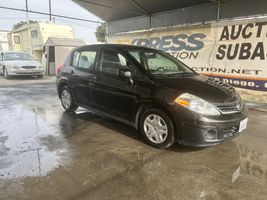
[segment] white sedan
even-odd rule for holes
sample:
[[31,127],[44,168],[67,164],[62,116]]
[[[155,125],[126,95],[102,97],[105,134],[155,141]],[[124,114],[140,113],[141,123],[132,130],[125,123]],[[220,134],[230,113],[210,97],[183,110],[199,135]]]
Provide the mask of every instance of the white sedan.
[[1,52],[0,55],[0,74],[3,74],[6,79],[10,78],[12,76],[34,76],[43,77],[44,73],[44,69],[41,64],[40,62],[39,62],[29,54],[28,53],[20,52]]

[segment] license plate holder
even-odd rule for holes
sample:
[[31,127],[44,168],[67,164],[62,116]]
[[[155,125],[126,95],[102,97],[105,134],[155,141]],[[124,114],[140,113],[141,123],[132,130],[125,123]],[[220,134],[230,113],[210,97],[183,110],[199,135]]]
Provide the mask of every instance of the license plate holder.
[[241,132],[247,128],[247,126],[248,118],[247,118],[243,120],[242,120],[239,125],[239,132]]

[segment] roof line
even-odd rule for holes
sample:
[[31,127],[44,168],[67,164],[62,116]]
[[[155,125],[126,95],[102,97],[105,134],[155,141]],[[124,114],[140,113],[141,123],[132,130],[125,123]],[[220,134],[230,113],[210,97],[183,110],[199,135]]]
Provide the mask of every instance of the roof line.
[[[101,7],[102,7],[108,8],[116,10],[120,10],[120,12],[123,12],[135,14],[141,15],[140,14],[144,15],[144,14],[143,12],[139,12],[130,10],[126,10],[121,8],[116,7],[103,4],[90,1],[86,0],[75,0],[78,1],[94,5]],[[140,8],[142,7],[137,6]],[[143,7],[142,10],[144,10]],[[146,11],[145,11],[146,13],[148,12]]]

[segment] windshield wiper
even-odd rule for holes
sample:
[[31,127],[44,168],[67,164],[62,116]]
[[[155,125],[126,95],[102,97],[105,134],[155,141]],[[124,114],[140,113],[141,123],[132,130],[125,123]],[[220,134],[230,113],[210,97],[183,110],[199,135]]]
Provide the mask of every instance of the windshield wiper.
[[188,74],[195,74],[191,72],[178,72],[176,73],[170,73],[165,75],[170,76],[176,76],[179,75],[177,76]]

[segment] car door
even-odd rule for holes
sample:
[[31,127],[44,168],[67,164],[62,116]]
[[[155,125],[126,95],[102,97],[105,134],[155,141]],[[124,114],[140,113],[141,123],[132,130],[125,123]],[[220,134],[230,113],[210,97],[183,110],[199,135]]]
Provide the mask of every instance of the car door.
[[91,106],[92,99],[91,90],[91,86],[92,88],[91,82],[93,75],[92,73],[95,66],[97,54],[98,50],[93,48],[83,48],[75,51],[73,54],[69,71],[71,78],[70,78],[72,83],[74,94],[75,92],[76,99],[78,103],[86,106]]
[[122,119],[128,121],[132,121],[137,100],[136,85],[134,81],[130,81],[129,78],[119,77],[118,74],[119,69],[131,70],[132,71],[134,67],[131,63],[123,54],[107,48],[103,48],[99,57],[99,61],[95,69],[94,74],[94,78],[93,82],[94,86],[92,89],[93,103],[93,107],[100,112],[104,112],[109,115],[113,117]]

